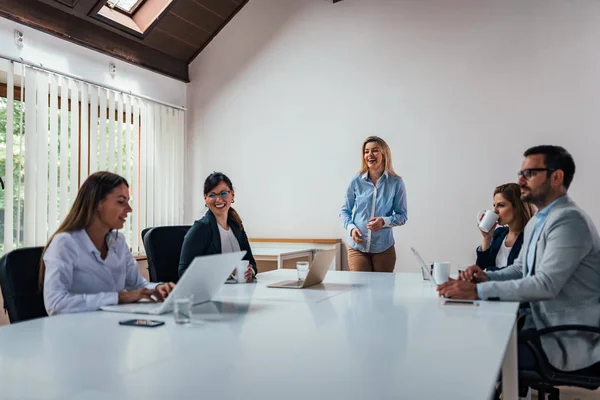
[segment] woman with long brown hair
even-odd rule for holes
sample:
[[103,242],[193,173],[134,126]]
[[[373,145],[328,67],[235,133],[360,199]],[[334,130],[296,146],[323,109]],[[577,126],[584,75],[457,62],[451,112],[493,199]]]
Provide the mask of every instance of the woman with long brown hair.
[[519,254],[523,243],[523,231],[525,226],[534,213],[533,206],[521,200],[521,189],[519,185],[515,183],[508,183],[496,187],[494,191],[493,201],[494,211],[499,217],[497,225],[488,232],[481,231],[482,237],[482,244],[477,249],[477,258],[476,263],[481,269],[489,271],[497,270],[512,264]]
[[248,263],[244,276],[247,282],[251,282],[257,272],[256,262],[252,254],[247,235],[240,216],[232,206],[235,200],[235,192],[231,181],[224,173],[214,172],[206,178],[204,185],[204,195],[205,205],[208,209],[204,217],[196,221],[185,236],[181,252],[179,267],[179,276],[183,274],[195,257],[200,256],[233,252],[243,250],[247,251],[244,258]]
[[342,208],[339,215],[348,231],[348,261],[351,271],[393,272],[395,265],[396,257],[393,234],[391,228],[405,224],[407,220],[407,209],[406,190],[402,178],[395,173],[392,164],[391,150],[387,144],[382,138],[375,136],[368,136],[362,144],[362,165],[359,173],[353,177],[348,186]]
[[45,306],[49,315],[99,310],[102,306],[137,302],[143,298],[152,302],[164,300],[174,287],[173,283],[149,283],[140,275],[137,262],[129,250],[123,234],[117,231],[122,228],[131,209],[129,205],[129,185],[123,177],[110,172],[96,172],[88,177],[79,190],[73,205],[65,219],[49,240],[44,250],[40,267],[39,282],[43,290]]

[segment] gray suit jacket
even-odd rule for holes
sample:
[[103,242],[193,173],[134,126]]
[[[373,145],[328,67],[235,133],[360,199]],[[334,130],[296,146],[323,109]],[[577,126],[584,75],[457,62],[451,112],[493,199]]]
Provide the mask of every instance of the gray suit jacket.
[[[534,271],[533,275],[527,276],[526,260],[529,246],[536,223],[536,217],[532,218],[525,228],[523,247],[518,258],[511,266],[496,272],[488,272],[489,281],[478,285],[480,296],[484,299],[499,299],[505,301],[531,302],[531,313],[526,322],[526,327],[540,329],[559,325],[578,324],[600,327],[600,238],[592,220],[567,196],[559,198],[547,216],[542,228],[535,252]],[[542,346],[551,364],[560,370],[571,371],[591,366],[600,361],[600,339],[598,335],[568,332],[542,336]]]

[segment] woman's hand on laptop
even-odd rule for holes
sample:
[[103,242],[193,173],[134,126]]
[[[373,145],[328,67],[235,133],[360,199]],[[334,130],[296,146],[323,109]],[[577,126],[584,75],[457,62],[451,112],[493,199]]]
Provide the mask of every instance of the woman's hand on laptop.
[[156,290],[162,295],[163,299],[167,297],[172,291],[175,288],[175,284],[171,282],[166,282],[156,286]]
[[484,282],[488,280],[487,274],[477,265],[472,265],[463,271],[459,276],[459,280],[462,280],[475,283]]
[[137,302],[143,299],[153,303],[159,301],[159,302],[165,300],[161,293],[157,290],[143,288],[137,290],[120,292],[118,295],[118,304],[122,304],[133,303]]

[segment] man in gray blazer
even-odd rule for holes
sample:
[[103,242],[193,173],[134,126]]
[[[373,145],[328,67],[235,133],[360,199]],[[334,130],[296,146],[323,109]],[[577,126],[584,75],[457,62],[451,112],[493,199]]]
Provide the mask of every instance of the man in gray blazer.
[[[575,172],[575,164],[570,154],[560,146],[537,146],[526,151],[518,181],[521,188],[522,199],[536,206],[538,211],[525,227],[523,248],[513,264],[496,272],[484,272],[477,265],[469,267],[457,280],[452,280],[438,287],[439,294],[454,298],[529,302],[530,310],[527,316],[524,329],[540,329],[559,325],[576,324],[600,327],[600,238],[596,228],[587,214],[566,194]],[[589,367],[600,362],[600,336],[575,332],[562,332],[542,337],[542,346],[551,364],[562,371],[573,371]],[[527,346],[519,346],[519,369],[535,368],[535,358]]]

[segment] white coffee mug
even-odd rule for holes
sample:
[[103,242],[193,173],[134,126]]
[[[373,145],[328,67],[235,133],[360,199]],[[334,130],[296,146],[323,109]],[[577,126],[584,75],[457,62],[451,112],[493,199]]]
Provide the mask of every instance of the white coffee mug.
[[433,276],[435,283],[439,285],[448,281],[450,275],[451,263],[447,262],[435,262],[433,270]]
[[478,214],[477,219],[479,223],[479,228],[484,232],[489,232],[494,226],[499,219],[499,215],[492,210],[481,210]]
[[241,260],[238,265],[236,269],[236,279],[237,283],[246,283],[245,274],[250,261],[247,260]]

